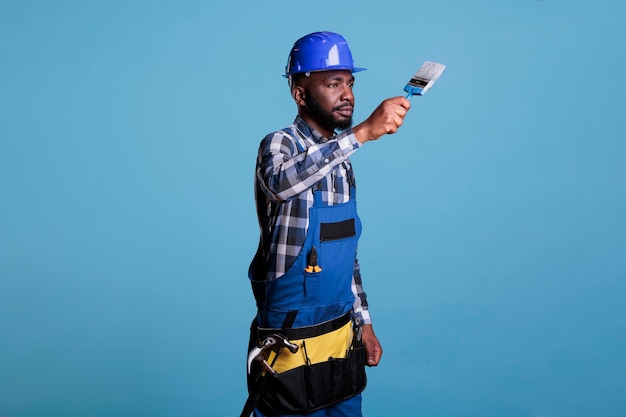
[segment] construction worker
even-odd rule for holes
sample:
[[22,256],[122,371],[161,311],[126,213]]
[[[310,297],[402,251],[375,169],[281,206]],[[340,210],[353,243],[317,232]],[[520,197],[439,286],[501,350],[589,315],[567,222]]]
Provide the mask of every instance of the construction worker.
[[365,365],[377,367],[382,355],[382,348],[373,330],[357,258],[357,244],[362,228],[356,209],[355,180],[349,157],[366,143],[397,131],[410,107],[409,101],[403,97],[385,99],[364,122],[352,127],[354,73],[365,69],[354,66],[351,52],[343,35],[331,32],[314,32],[296,41],[289,55],[285,73],[298,113],[293,124],[266,136],[260,144],[255,175],[255,197],[261,234],[258,250],[250,266],[249,275],[258,310],[251,329],[251,349],[269,333],[279,333],[300,347],[296,353],[282,352],[267,358],[273,374],[259,367],[248,375],[249,390],[260,392],[254,413],[255,417],[288,415],[327,416],[361,416],[361,393],[365,386]]

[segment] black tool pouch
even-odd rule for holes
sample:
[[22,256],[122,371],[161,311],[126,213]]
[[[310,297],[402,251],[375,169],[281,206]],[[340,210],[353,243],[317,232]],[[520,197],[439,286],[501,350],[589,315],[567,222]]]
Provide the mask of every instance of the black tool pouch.
[[331,358],[328,361],[311,365],[304,365],[282,373],[265,375],[257,407],[266,414],[305,414],[350,398],[363,391],[366,385],[365,361],[366,355],[364,347],[357,347],[349,352],[348,357],[339,359]]

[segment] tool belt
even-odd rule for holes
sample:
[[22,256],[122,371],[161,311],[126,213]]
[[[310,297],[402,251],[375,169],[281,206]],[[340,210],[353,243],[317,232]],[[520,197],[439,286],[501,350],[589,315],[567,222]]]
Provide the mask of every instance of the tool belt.
[[[279,333],[293,343],[299,346],[297,353],[279,352],[277,356],[272,353],[267,360],[276,373],[266,373],[261,380],[261,386],[253,388],[261,392],[256,406],[266,414],[305,414],[331,405],[352,397],[363,391],[366,385],[365,363],[366,357],[365,349],[360,340],[360,328],[350,319],[352,314],[348,313],[338,318],[315,326],[285,329],[270,329],[253,327],[252,334],[258,341],[268,334]],[[257,368],[252,374],[263,371]],[[249,375],[249,386],[253,382]]]

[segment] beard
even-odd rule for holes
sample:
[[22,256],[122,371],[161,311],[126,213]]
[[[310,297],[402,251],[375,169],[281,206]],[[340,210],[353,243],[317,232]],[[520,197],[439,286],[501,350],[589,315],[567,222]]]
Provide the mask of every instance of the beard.
[[318,121],[321,125],[329,127],[335,130],[344,130],[350,128],[353,122],[352,117],[341,119],[336,118],[333,112],[344,106],[335,106],[329,111],[324,110],[319,103],[310,93],[305,96],[305,103],[310,116]]

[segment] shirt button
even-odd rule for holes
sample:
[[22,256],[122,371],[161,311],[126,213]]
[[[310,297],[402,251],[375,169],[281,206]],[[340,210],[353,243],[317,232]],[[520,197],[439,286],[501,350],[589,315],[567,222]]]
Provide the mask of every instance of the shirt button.
[[323,161],[326,163],[330,162],[329,161],[329,159],[327,158]]

